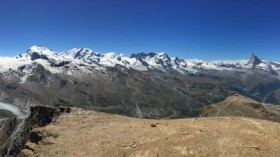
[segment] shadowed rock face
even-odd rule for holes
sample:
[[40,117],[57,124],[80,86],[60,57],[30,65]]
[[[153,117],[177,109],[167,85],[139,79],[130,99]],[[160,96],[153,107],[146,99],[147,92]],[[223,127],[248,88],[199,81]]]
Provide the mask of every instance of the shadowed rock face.
[[60,110],[57,108],[48,107],[44,106],[31,106],[30,109],[30,114],[25,118],[23,118],[19,119],[15,117],[16,118],[3,119],[0,126],[1,126],[0,131],[0,156],[17,156],[22,149],[24,144],[30,137],[30,132],[33,128],[37,127],[41,127],[46,125],[50,123],[60,114]]

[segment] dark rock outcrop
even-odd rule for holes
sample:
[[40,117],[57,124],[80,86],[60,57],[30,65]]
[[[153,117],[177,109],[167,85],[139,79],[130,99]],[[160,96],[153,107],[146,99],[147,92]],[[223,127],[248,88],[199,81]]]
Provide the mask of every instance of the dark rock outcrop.
[[61,67],[66,65],[70,63],[70,61],[63,61],[59,62],[53,62],[49,65],[56,67]]
[[55,120],[55,118],[59,116],[61,112],[70,112],[70,109],[68,108],[63,109],[63,107],[59,108],[50,107],[44,106],[31,106],[30,109],[30,113],[27,117],[22,119],[14,118],[3,120],[0,130],[0,156],[10,157],[11,156],[18,156],[18,155],[22,149],[25,143],[32,136],[34,140],[35,138],[30,133],[32,129],[38,127],[42,127],[50,123]]
[[49,60],[47,56],[45,55],[41,55],[36,52],[35,52],[31,54],[31,60],[33,61],[37,59],[40,59]]

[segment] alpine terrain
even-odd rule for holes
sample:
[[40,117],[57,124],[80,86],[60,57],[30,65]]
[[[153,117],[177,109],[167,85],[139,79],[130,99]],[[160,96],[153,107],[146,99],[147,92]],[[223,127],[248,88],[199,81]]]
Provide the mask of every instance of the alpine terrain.
[[254,53],[249,60],[204,62],[200,60],[189,60],[176,58],[171,58],[165,53],[141,53],[133,54],[129,57],[122,55],[117,55],[113,53],[101,54],[86,48],[69,50],[61,53],[57,53],[45,47],[33,46],[24,53],[13,58],[5,57],[0,57],[0,78],[1,102],[15,105],[22,110],[26,109],[26,105],[35,104],[39,104],[51,106],[59,106],[63,105],[72,106],[77,106],[112,113],[116,113],[135,117],[152,118],[160,118],[165,117],[174,118],[199,116],[204,106],[221,101],[231,94],[236,93],[252,98],[258,101],[275,104],[279,104],[280,88],[280,82],[279,78],[280,70],[280,63],[270,62],[260,59]]
[[[104,54],[97,53],[87,48],[76,48],[62,52],[55,52],[48,48],[40,46],[33,46],[25,52],[14,57],[0,57],[0,64],[0,147],[0,155],[15,156],[20,153],[26,141],[35,138],[36,144],[43,139],[36,140],[37,134],[30,134],[34,128],[44,126],[55,121],[56,126],[59,122],[55,120],[62,114],[73,115],[68,119],[70,120],[81,113],[69,113],[72,108],[79,108],[83,110],[92,110],[138,118],[161,119],[222,116],[241,116],[280,122],[280,110],[278,106],[280,102],[280,63],[268,61],[258,58],[254,52],[249,59],[240,60],[206,61],[195,59],[183,59],[176,57],[169,57],[165,52],[138,53],[128,56],[116,54],[112,52]],[[196,129],[202,128],[201,134],[215,130],[214,123],[229,124],[240,120],[207,118],[199,120]],[[179,131],[184,120],[179,120],[174,129],[160,135],[170,140],[169,133],[180,136],[186,133]],[[252,132],[253,127],[249,130],[245,130],[246,134],[255,134],[273,137],[279,133],[265,132],[262,128],[260,132]],[[175,151],[180,149],[181,153],[205,155],[209,154],[193,151],[188,148],[174,146]],[[215,153],[221,152],[226,141],[230,141],[232,137],[221,137],[220,141],[213,141],[221,150]],[[278,123],[260,121],[261,124],[278,128]],[[158,150],[166,148],[165,146],[146,152],[157,156]],[[242,125],[253,125],[248,123],[256,120],[240,119]],[[114,149],[110,150],[118,156],[126,153]],[[204,139],[191,134],[189,138],[194,138],[199,141]],[[152,121],[144,120],[138,126],[146,125]],[[197,122],[193,120],[186,120],[186,124],[190,125]],[[38,148],[38,152],[45,157],[44,150]],[[186,128],[190,133],[195,132],[194,128]],[[153,141],[152,137],[147,145],[143,144],[147,148]],[[280,141],[272,141],[271,145],[277,145]],[[213,119],[213,126],[207,128],[206,124],[210,124]],[[216,136],[220,131],[214,131],[211,135]],[[142,121],[128,118],[126,121]],[[241,126],[229,126],[236,130]],[[87,125],[95,125],[95,123],[88,121]],[[102,152],[97,152],[100,156],[107,155]],[[38,147],[29,148],[36,152]],[[63,126],[69,123],[61,120]],[[29,154],[28,149],[21,154]],[[163,120],[156,122],[163,125]],[[139,134],[146,136],[146,131]],[[145,153],[141,147],[140,154]],[[242,143],[235,147],[242,147]],[[101,115],[101,120],[103,126],[103,120]],[[252,146],[258,150],[257,146]],[[99,125],[98,119],[96,125]]]

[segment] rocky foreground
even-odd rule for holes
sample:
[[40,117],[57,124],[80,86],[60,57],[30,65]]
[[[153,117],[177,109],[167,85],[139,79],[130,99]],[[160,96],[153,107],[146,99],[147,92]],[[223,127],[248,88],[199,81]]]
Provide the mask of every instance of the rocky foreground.
[[204,156],[211,157],[252,156],[256,157],[271,156],[278,156],[280,148],[280,124],[274,122],[241,117],[227,118],[197,118],[173,120],[154,120],[130,118],[122,116],[78,109],[73,109],[72,112],[63,114],[52,123],[44,127],[33,129],[30,135],[30,139],[26,144],[21,153],[22,156],[30,157],[41,156],[61,156],[65,157],[78,156],[114,157],[135,156],[157,157],[166,156]]

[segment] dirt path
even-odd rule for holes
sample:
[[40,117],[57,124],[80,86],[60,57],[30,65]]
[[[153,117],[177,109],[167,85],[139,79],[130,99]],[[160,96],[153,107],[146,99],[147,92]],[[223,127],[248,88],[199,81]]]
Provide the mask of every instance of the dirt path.
[[[31,142],[27,142],[26,149],[21,153],[26,156],[38,156],[74,157],[78,156],[87,157],[167,157],[187,156],[206,157],[245,157],[252,156],[256,157],[271,156],[278,156],[280,148],[280,124],[272,122],[245,118],[200,118],[169,120],[149,120],[139,119],[88,111],[75,110],[71,113],[63,115],[54,123],[45,127],[35,129],[34,132],[44,135],[44,138],[36,144]],[[156,127],[151,127],[152,122]]]

